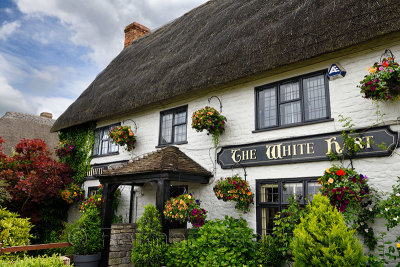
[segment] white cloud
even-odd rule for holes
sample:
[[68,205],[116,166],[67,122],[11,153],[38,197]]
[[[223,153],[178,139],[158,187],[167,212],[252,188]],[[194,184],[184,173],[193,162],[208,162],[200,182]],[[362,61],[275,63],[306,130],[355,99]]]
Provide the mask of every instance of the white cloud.
[[21,25],[22,24],[18,21],[8,22],[9,21],[4,21],[0,28],[0,38],[1,40],[5,40],[18,29]]
[[[70,39],[74,44],[88,47],[92,50],[87,56],[96,63],[103,67],[107,64],[122,50],[123,46],[124,35],[123,31],[124,27],[134,21],[136,21],[148,27],[153,29],[162,25],[195,7],[207,1],[204,0],[139,0],[135,1],[127,0],[98,0],[94,1],[36,0],[15,0],[20,11],[29,16],[42,17],[49,16],[58,18],[63,25],[72,33]],[[44,40],[39,34],[35,37]]]
[[42,112],[49,112],[53,114],[53,119],[57,119],[72,103],[75,99],[70,98],[54,97],[33,97],[32,100],[32,104],[35,110],[34,114],[39,114]]
[[27,101],[21,92],[15,89],[11,86],[9,85],[7,81],[4,77],[0,76],[0,115],[1,115],[8,111],[16,111],[21,112],[32,113],[34,109],[33,108]]

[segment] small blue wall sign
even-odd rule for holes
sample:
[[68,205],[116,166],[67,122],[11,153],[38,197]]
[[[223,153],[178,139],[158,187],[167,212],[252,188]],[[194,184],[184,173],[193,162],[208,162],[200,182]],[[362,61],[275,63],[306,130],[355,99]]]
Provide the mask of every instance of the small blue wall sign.
[[327,76],[329,80],[333,80],[335,79],[344,77],[346,74],[346,72],[343,67],[338,64],[332,64],[329,69]]

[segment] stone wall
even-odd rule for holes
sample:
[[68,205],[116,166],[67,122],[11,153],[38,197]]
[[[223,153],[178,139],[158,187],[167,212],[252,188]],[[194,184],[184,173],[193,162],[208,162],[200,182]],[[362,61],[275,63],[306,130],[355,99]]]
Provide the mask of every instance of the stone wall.
[[136,224],[112,224],[111,229],[111,236],[109,258],[109,262],[108,266],[113,267],[128,267],[132,266],[131,261],[131,256],[132,242],[134,239],[137,227]]

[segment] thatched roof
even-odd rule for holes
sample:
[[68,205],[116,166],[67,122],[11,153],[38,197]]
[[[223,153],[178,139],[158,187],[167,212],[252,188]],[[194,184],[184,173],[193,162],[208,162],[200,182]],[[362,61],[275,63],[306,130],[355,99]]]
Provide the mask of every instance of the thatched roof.
[[54,131],[82,123],[115,117],[130,113],[154,103],[199,90],[212,88],[262,74],[279,67],[299,62],[358,44],[400,30],[400,6],[398,0],[335,0],[331,1],[319,0],[249,0],[245,1],[231,0],[215,0],[206,3],[159,29],[135,41],[121,52],[66,111],[58,119],[52,129]]
[[208,178],[212,176],[212,174],[177,148],[174,146],[169,146],[158,150],[119,166],[104,171],[100,176],[108,177],[126,175],[135,175],[148,173],[171,172],[203,176]]
[[58,133],[50,133],[50,130],[55,121],[55,120],[46,117],[16,112],[7,112],[4,116],[0,118],[0,136],[6,141],[3,145],[5,155],[6,154],[11,156],[13,149],[23,138],[28,139],[40,139],[44,140],[47,145],[49,150],[53,153],[53,149],[58,145]]

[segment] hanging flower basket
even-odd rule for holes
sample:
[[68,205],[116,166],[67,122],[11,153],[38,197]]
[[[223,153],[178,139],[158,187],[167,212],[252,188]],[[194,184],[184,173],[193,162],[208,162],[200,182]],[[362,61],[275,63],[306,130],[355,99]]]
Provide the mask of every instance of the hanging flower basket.
[[179,196],[175,198],[172,198],[166,202],[165,207],[163,212],[166,219],[179,221],[182,222],[189,222],[195,227],[201,227],[205,222],[207,215],[206,216],[207,211],[201,208],[200,207],[200,200],[195,198],[190,192],[189,194],[184,194]]
[[56,155],[61,159],[73,154],[75,150],[75,145],[73,141],[69,140],[63,140],[65,141],[60,141],[58,145],[55,149],[56,151]]
[[83,199],[84,198],[84,194],[80,186],[76,184],[72,183],[71,184],[67,186],[64,190],[61,191],[61,196],[64,201],[65,201],[69,204],[75,203]]
[[239,175],[233,175],[235,176],[223,178],[219,179],[213,189],[214,192],[218,199],[221,199],[226,202],[229,201],[233,201],[237,202],[235,208],[245,213],[250,211],[250,205],[254,203],[254,195],[251,191],[250,187],[247,181],[244,181]]
[[192,128],[199,132],[205,130],[212,135],[215,147],[217,146],[219,136],[224,133],[225,129],[226,117],[222,115],[215,109],[211,107],[206,106],[206,107],[199,110],[193,113],[192,118]]
[[365,98],[376,100],[381,100],[385,101],[392,100],[396,100],[400,98],[400,67],[398,63],[391,57],[386,58],[388,59],[384,58],[380,63],[377,62],[371,67],[366,68],[369,72],[360,83],[361,93],[363,93]]
[[132,151],[135,147],[135,145],[136,139],[132,131],[130,126],[118,126],[109,131],[109,137],[113,139],[114,143],[115,143],[121,146],[125,146],[125,144],[128,151]]
[[368,205],[370,201],[369,195],[370,191],[369,187],[367,183],[367,177],[361,174],[357,174],[354,170],[333,166],[333,167],[326,169],[323,176],[319,178],[319,182],[322,186],[320,190],[322,194],[329,197],[331,204],[337,207],[340,212],[345,212],[347,207],[353,207],[356,205]]

